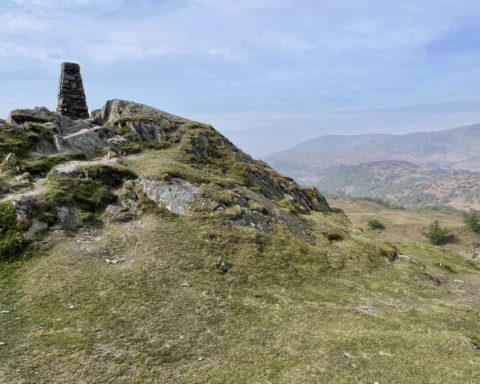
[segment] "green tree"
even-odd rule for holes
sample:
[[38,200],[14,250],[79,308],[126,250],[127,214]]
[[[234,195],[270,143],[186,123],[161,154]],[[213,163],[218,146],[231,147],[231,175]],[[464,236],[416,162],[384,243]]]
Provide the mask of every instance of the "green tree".
[[464,222],[465,222],[466,226],[476,233],[480,233],[480,219],[475,212],[472,211],[466,218]]
[[446,228],[442,228],[440,225],[438,220],[436,220],[428,226],[426,231],[424,234],[430,241],[431,243],[435,245],[439,245],[443,243],[448,239],[450,234],[448,230]]

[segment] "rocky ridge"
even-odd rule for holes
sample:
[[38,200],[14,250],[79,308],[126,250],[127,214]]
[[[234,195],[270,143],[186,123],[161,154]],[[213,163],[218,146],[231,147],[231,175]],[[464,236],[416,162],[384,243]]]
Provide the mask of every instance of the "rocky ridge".
[[[51,228],[71,229],[93,218],[107,217],[111,220],[123,220],[149,211],[152,207],[159,206],[177,215],[222,215],[232,224],[250,226],[267,233],[276,224],[283,225],[294,234],[310,243],[315,242],[303,217],[313,211],[331,212],[324,197],[314,188],[301,188],[291,179],[280,175],[263,162],[254,160],[236,147],[211,126],[188,120],[145,105],[123,100],[109,100],[101,110],[92,111],[92,118],[75,120],[43,108],[12,111],[5,123],[0,123],[0,153],[1,157],[0,204],[13,206],[17,218],[15,226],[26,241],[35,238],[36,234]],[[157,172],[146,171],[139,174],[129,166],[130,162],[142,157],[146,153],[153,153],[157,156],[168,155],[164,163],[191,170],[185,173],[169,170]],[[209,174],[201,179],[195,175],[203,172]]]

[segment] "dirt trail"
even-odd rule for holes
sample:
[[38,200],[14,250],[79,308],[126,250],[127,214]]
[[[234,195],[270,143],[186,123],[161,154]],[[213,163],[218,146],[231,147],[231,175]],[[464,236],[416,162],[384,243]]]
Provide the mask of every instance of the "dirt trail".
[[[59,175],[67,175],[75,171],[76,168],[91,165],[123,165],[126,159],[139,157],[136,155],[132,155],[121,158],[108,158],[88,160],[82,161],[74,160],[63,163],[53,168],[52,171],[57,173]],[[45,185],[46,177],[40,178],[34,181],[29,189],[10,193],[5,195],[0,199],[0,203],[19,200],[24,197],[29,197],[38,195],[46,192],[47,189]]]
[[35,181],[32,185],[30,189],[22,192],[13,192],[7,195],[0,199],[0,203],[20,200],[24,197],[29,197],[41,194],[46,192],[45,181],[46,183],[46,178],[40,178]]

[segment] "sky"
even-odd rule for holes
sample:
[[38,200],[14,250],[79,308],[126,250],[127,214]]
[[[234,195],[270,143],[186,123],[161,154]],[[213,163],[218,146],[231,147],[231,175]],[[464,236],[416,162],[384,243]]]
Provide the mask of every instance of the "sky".
[[44,106],[55,110],[60,63],[67,61],[80,63],[90,110],[100,108],[108,99],[119,98],[141,102],[178,115],[212,124],[246,151],[258,156],[284,149],[304,140],[326,134],[395,133],[443,129],[480,122],[480,2],[476,0],[406,0],[400,1],[366,0],[0,0],[0,117],[5,117],[11,109]]

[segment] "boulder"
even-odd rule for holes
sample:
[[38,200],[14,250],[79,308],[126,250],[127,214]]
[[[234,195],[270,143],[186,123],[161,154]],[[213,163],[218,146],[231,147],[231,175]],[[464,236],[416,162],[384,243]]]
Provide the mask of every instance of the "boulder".
[[92,128],[92,123],[87,120],[74,120],[66,116],[62,115],[58,115],[57,120],[57,125],[59,132],[62,136],[67,136],[78,132],[84,129]]
[[81,219],[79,213],[73,208],[62,206],[57,207],[57,226],[63,229],[72,229],[76,227],[81,224]]
[[59,152],[70,151],[77,151],[82,152],[86,156],[90,158],[95,157],[97,149],[102,148],[106,146],[106,140],[99,135],[95,130],[83,129],[76,133],[63,137],[57,135],[54,139],[56,148]]
[[48,224],[38,220],[39,219],[34,218],[32,221],[31,225],[27,231],[23,233],[23,238],[26,240],[31,240],[39,233],[48,229]]
[[162,180],[152,176],[145,176],[140,179],[143,192],[149,199],[157,203],[161,203],[165,205],[167,209],[179,215],[188,215],[190,212],[189,206],[199,192],[199,188],[193,185],[187,181],[179,178],[174,178],[170,181]]
[[33,109],[20,109],[11,111],[7,118],[6,123],[13,125],[21,125],[27,122],[40,123],[44,123],[51,122],[55,118],[55,114],[47,109],[46,107],[36,107]]
[[107,139],[107,146],[113,150],[117,155],[124,155],[125,153],[123,149],[124,146],[130,143],[130,142],[126,137],[118,135],[116,135],[111,138]]
[[131,220],[133,217],[132,213],[131,213],[127,207],[124,207],[120,205],[116,205],[110,204],[112,205],[108,205],[104,213],[104,217],[106,221],[111,222],[125,222]]

